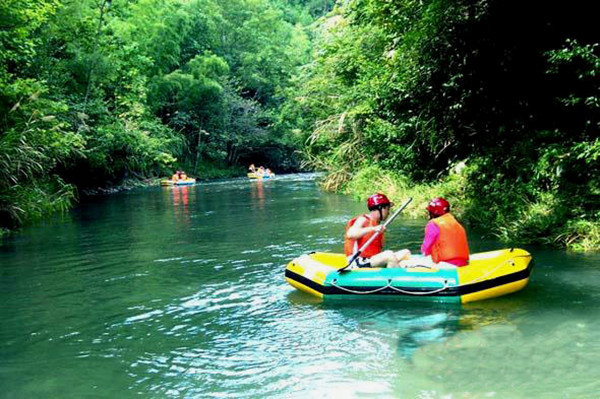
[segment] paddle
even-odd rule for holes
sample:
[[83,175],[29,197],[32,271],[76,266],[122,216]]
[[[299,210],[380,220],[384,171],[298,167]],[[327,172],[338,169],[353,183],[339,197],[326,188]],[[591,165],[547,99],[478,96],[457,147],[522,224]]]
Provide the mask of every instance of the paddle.
[[346,270],[360,255],[374,240],[400,213],[405,209],[412,200],[412,197],[409,197],[407,201],[393,214],[389,217],[383,225],[383,228],[376,232],[371,237],[352,257],[346,266],[338,270],[338,272],[342,272]]

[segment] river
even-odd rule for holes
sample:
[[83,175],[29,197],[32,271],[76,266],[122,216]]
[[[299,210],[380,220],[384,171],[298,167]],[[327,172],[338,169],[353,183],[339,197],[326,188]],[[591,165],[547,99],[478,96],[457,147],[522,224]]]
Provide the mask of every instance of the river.
[[[364,210],[364,204],[342,195],[319,192],[312,175],[288,175],[264,182],[234,179],[173,188],[153,187],[91,198],[67,215],[25,229],[0,243],[0,397],[5,398],[268,398],[597,398],[600,393],[600,254],[581,254],[539,247],[524,247],[533,254],[536,265],[528,287],[510,296],[460,306],[414,301],[323,303],[295,290],[284,281],[284,266],[293,258],[308,251],[342,251],[342,230],[346,221]],[[389,228],[386,243],[391,248],[419,248],[425,220],[398,219]],[[468,231],[473,252],[503,248],[502,244]]]

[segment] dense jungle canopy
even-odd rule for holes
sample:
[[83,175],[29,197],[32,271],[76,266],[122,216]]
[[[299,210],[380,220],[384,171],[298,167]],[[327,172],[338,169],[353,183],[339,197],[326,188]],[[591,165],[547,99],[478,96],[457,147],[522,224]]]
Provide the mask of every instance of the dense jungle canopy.
[[4,0],[0,5],[0,225],[9,228],[68,207],[81,189],[120,183],[124,178],[159,176],[181,167],[199,178],[243,173],[248,162],[267,164],[276,171],[325,170],[325,188],[362,194],[376,188],[412,194],[449,196],[464,219],[510,241],[555,243],[582,248],[597,248],[600,243],[599,35],[591,2],[552,3],[539,1],[487,0],[55,0]]

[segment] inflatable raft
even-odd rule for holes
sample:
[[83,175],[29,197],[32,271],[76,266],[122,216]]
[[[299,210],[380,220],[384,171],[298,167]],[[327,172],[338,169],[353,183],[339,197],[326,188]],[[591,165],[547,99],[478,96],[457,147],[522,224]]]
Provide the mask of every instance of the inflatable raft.
[[285,271],[285,280],[295,288],[324,299],[340,299],[361,298],[365,299],[416,298],[436,301],[466,303],[506,295],[523,289],[528,283],[533,266],[532,257],[526,250],[512,248],[494,251],[471,254],[469,266],[447,269],[421,265],[405,268],[362,268],[337,272],[349,262],[344,254],[326,253],[312,253],[298,257],[289,263]]
[[174,186],[188,185],[192,185],[196,183],[196,179],[192,178],[187,178],[189,179],[178,180],[176,181],[168,179],[169,180],[161,180],[161,186],[171,186],[176,185]]
[[247,174],[248,178],[253,179],[265,179],[272,178],[276,175],[272,174],[262,174],[252,173],[252,172]]

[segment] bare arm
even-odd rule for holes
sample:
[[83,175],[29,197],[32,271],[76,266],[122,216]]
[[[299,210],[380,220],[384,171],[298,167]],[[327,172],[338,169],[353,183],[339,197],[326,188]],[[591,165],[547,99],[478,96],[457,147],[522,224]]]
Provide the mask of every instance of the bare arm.
[[355,240],[362,237],[367,234],[373,232],[384,230],[384,227],[380,225],[374,226],[369,226],[363,227],[367,221],[366,217],[360,216],[355,222],[348,230],[346,234],[347,238]]

